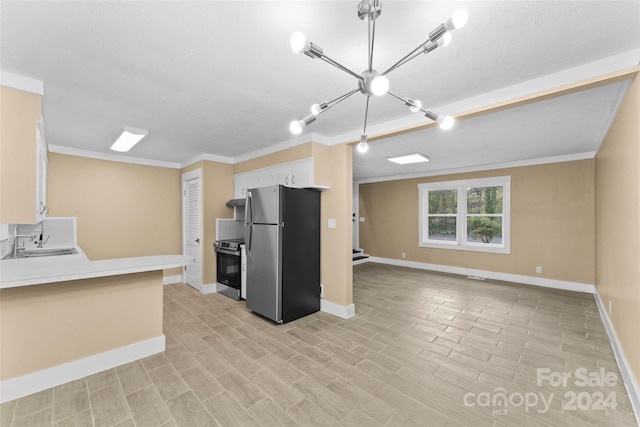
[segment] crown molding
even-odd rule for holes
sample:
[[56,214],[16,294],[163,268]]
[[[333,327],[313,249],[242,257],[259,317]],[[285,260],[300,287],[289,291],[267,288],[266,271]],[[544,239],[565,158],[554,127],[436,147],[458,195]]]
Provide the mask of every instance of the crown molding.
[[50,152],[88,158],[134,164],[176,169],[180,169],[182,166],[178,163],[125,156],[115,155],[85,150],[56,145],[48,145],[49,150]]
[[185,162],[181,163],[180,166],[181,169],[189,166],[195,163],[202,161],[209,161],[227,164],[235,164],[234,159],[230,157],[221,156],[210,154],[202,153],[193,157]]
[[521,167],[541,165],[544,164],[568,162],[591,159],[595,158],[596,152],[586,152],[567,155],[556,156],[526,160],[518,161],[489,164],[463,168],[445,169],[427,172],[422,172],[403,175],[397,175],[353,181],[357,184],[363,184],[401,180],[438,176],[475,172],[493,170]]
[[40,80],[35,79],[19,75],[4,71],[0,71],[0,85],[32,93],[43,96],[44,94],[44,82]]
[[234,163],[239,163],[257,158],[301,145],[313,142],[325,145],[330,145],[330,139],[321,135],[313,133],[302,135],[284,142],[273,145],[264,149],[258,150],[238,156],[234,158]]

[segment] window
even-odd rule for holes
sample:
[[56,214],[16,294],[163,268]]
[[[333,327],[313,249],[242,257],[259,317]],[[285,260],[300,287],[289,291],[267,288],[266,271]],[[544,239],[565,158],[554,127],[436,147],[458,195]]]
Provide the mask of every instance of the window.
[[510,227],[509,207],[510,203],[510,176],[467,180],[419,184],[419,233],[419,246],[429,247],[502,253],[510,253],[509,231]]

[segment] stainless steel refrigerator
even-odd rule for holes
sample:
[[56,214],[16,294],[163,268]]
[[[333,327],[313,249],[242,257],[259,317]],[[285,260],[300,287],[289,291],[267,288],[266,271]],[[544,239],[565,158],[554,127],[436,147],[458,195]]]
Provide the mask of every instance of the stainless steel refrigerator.
[[320,307],[320,192],[309,189],[298,189],[278,185],[247,190],[245,210],[245,241],[247,257],[247,277],[246,304],[248,308],[278,323],[288,322],[318,311]]

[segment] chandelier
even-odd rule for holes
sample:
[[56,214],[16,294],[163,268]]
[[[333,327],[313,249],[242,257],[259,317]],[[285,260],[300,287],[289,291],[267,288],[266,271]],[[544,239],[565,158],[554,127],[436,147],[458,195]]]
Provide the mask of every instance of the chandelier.
[[368,150],[367,135],[366,130],[370,96],[380,96],[388,94],[404,103],[413,112],[421,111],[428,118],[438,123],[441,129],[449,129],[453,126],[454,120],[451,116],[443,116],[429,109],[424,109],[421,101],[399,96],[389,90],[389,82],[386,75],[420,55],[429,53],[441,46],[446,46],[451,40],[450,32],[465,25],[468,19],[468,12],[463,9],[456,10],[448,20],[437,27],[430,33],[427,40],[399,60],[385,71],[381,73],[372,68],[376,19],[381,15],[381,0],[361,0],[358,5],[357,11],[359,19],[368,21],[368,68],[358,74],[325,55],[322,48],[307,40],[303,33],[297,32],[292,35],[290,40],[292,50],[296,53],[302,53],[314,59],[319,58],[356,78],[358,84],[356,88],[334,99],[318,104],[314,104],[311,108],[311,113],[300,120],[290,122],[290,131],[295,134],[300,134],[304,127],[315,121],[318,116],[358,92],[366,96],[366,103],[363,129],[359,143],[357,147],[359,152],[364,152]]

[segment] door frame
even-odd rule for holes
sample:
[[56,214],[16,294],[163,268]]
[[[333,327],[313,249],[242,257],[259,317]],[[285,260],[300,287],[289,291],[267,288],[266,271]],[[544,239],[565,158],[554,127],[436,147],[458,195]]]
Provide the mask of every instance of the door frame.
[[[190,285],[203,292],[202,282],[203,280],[203,243],[202,239],[203,229],[203,215],[202,208],[203,204],[202,173],[202,169],[200,168],[181,174],[182,207],[182,251],[183,255],[187,255],[187,227],[186,223],[187,215],[186,183],[194,179],[198,179],[200,183],[199,187],[200,191],[199,198],[199,209],[198,207],[199,219],[200,243],[198,246],[198,254],[200,261],[199,283]],[[186,277],[186,265],[182,271],[182,282],[187,284]]]
[[352,208],[353,215],[352,220],[352,244],[354,250],[360,250],[359,231],[359,218],[359,183],[354,182],[352,188],[353,205]]

